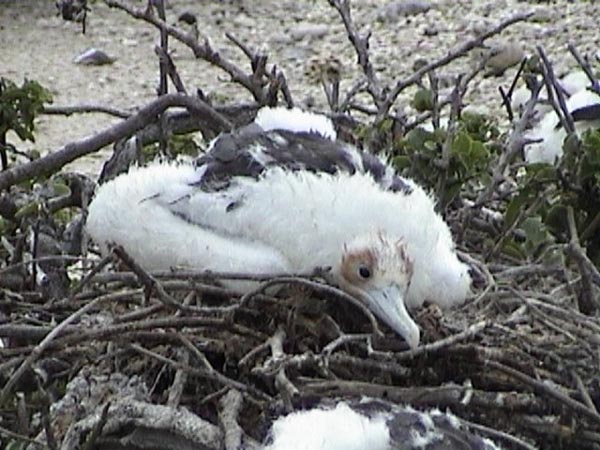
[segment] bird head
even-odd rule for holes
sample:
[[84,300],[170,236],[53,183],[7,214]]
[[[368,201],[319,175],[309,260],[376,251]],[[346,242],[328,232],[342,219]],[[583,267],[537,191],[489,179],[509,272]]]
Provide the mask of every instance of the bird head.
[[410,284],[413,268],[412,262],[407,253],[405,243],[401,240],[392,238],[381,232],[358,237],[344,245],[339,271],[340,285],[346,291],[364,301],[371,311],[405,339],[409,346],[414,349],[418,346],[420,338],[419,328],[408,313],[405,304],[406,293]]

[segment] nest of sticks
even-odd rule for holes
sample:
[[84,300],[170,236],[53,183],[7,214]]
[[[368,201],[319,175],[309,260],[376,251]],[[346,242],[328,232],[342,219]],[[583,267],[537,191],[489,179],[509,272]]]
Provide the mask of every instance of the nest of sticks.
[[[451,411],[472,429],[497,441],[507,448],[596,448],[600,443],[600,399],[599,358],[600,320],[579,311],[576,274],[565,268],[492,263],[473,299],[462,307],[443,314],[432,305],[415,313],[425,340],[417,350],[411,350],[391,331],[381,328],[370,313],[316,275],[255,278],[244,274],[177,272],[147,273],[120,248],[114,247],[112,254],[85,270],[80,282],[59,300],[49,301],[37,290],[4,290],[0,376],[2,380],[3,430],[37,439],[47,444],[49,437],[64,448],[77,448],[85,437],[104,447],[115,440],[135,445],[134,434],[169,416],[172,429],[156,428],[162,439],[184,439],[187,433],[173,421],[184,405],[191,418],[211,432],[197,434],[190,442],[220,449],[222,437],[231,434],[244,442],[261,442],[272,419],[285,412],[312,405],[321,398],[374,397],[423,409],[435,407]],[[222,277],[255,280],[258,288],[242,297],[218,285]],[[139,419],[133,430],[123,431],[135,415]],[[30,410],[37,411],[34,424],[28,419]]]
[[[423,343],[417,350],[408,350],[402,340],[377,322],[366,308],[328,283],[325,270],[294,276],[257,276],[179,271],[147,273],[118,246],[107,257],[90,257],[82,232],[86,207],[96,182],[74,174],[58,175],[69,188],[67,196],[53,192],[53,177],[32,192],[16,184],[40,175],[57,172],[65,163],[115,142],[115,157],[104,166],[107,179],[132,162],[126,144],[133,133],[141,144],[162,140],[157,114],[173,134],[201,130],[207,137],[249,122],[259,106],[276,102],[280,92],[288,104],[292,103],[283,74],[267,64],[267,58],[230,39],[251,58],[253,72],[249,75],[219,55],[206,40],[203,46],[147,10],[137,10],[118,0],[105,2],[160,29],[164,39],[174,38],[189,46],[197,57],[221,68],[253,95],[252,106],[213,107],[200,96],[187,96],[172,62],[164,51],[160,73],[177,85],[179,94],[162,93],[157,100],[126,117],[122,124],[84,140],[74,142],[54,154],[0,172],[0,215],[10,223],[2,237],[0,276],[0,446],[19,445],[23,448],[148,448],[153,446],[210,449],[259,448],[273,419],[289,411],[314,405],[323,399],[370,397],[421,409],[436,408],[451,411],[470,429],[511,449],[600,449],[600,326],[598,292],[600,277],[573,233],[570,241],[560,247],[569,258],[551,266],[482,254],[482,231],[462,230],[460,244],[477,274],[473,296],[464,306],[443,313],[431,305],[413,313],[423,332]],[[352,23],[348,2],[332,1],[356,49],[365,78],[347,97],[349,102],[364,86],[377,102],[375,115],[386,118],[399,93],[515,22],[528,19],[526,15],[512,17],[443,58],[419,68],[414,75],[386,90],[376,78],[368,57],[368,36],[360,35]],[[525,122],[518,123],[502,157],[492,166],[493,184],[477,199],[479,204],[493,205],[492,194],[517,153]],[[486,210],[462,202],[447,219],[458,230],[466,210],[470,215],[469,224],[486,224]],[[224,278],[250,279],[258,284],[255,291],[241,296],[222,287]],[[460,80],[451,97],[437,106],[456,105],[481,66]],[[339,104],[339,81],[323,85],[333,111],[344,111],[350,104]],[[54,215],[67,207],[77,210],[68,226],[58,225]],[[337,126],[357,125],[350,115],[334,114]],[[187,114],[165,112],[171,106],[187,107]],[[38,204],[35,214],[22,209],[29,204]]]

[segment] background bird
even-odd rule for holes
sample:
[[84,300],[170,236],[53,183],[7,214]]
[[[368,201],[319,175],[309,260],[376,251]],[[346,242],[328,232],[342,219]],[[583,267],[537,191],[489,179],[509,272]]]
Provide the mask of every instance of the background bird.
[[[534,126],[525,133],[525,138],[533,142],[524,146],[524,158],[529,163],[543,163],[554,164],[562,157],[564,141],[568,133],[562,125],[556,112],[548,102],[547,95],[544,91],[535,107],[533,120]],[[598,79],[593,82],[584,71],[575,71],[558,80],[558,84],[566,99],[566,107],[573,119],[576,133],[580,139],[585,131],[592,129],[600,128],[600,94],[593,89],[598,87]],[[513,110],[520,111],[532,94],[527,89],[522,88],[515,91],[512,102]]]
[[[414,182],[397,176],[387,163],[346,144],[336,142],[331,122],[323,117],[294,110],[286,113],[294,125],[293,131],[282,129],[285,124],[271,119],[282,117],[280,108],[261,111],[255,123],[214,140],[207,155],[199,159],[195,166],[160,163],[135,169],[101,186],[89,210],[87,229],[94,240],[101,245],[112,242],[120,244],[143,266],[149,270],[182,267],[220,271],[243,271],[253,273],[306,272],[318,267],[330,267],[332,277],[341,288],[363,300],[375,313],[414,348],[419,344],[419,329],[406,310],[428,300],[445,307],[464,301],[471,285],[467,266],[458,260],[448,226],[435,211],[433,200]],[[232,287],[242,291],[251,287],[246,283],[234,283]]]

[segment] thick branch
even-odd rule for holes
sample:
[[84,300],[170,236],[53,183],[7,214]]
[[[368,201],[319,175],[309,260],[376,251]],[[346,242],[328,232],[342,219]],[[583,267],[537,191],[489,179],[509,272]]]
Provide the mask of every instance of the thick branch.
[[81,157],[94,152],[118,140],[128,136],[143,128],[149,123],[155,120],[157,116],[168,108],[178,106],[187,108],[191,111],[199,114],[222,130],[230,130],[232,126],[228,120],[205,103],[200,99],[180,94],[169,94],[160,97],[125,120],[97,134],[66,145],[61,149],[29,163],[17,166],[0,173],[0,191],[24,180],[47,173],[55,172],[67,164]]

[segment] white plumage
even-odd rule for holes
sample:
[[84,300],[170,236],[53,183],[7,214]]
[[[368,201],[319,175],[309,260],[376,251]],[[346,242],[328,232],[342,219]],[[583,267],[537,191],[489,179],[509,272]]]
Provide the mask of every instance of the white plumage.
[[[220,271],[241,271],[253,273],[304,272],[319,266],[332,268],[332,274],[342,288],[360,298],[414,348],[419,343],[419,329],[406,311],[428,300],[444,307],[465,301],[470,285],[468,267],[457,259],[451,234],[445,222],[435,211],[432,199],[411,180],[402,180],[403,191],[398,192],[382,187],[387,178],[378,183],[371,174],[360,171],[351,174],[341,170],[333,173],[312,170],[288,170],[271,161],[257,176],[232,176],[218,189],[202,187],[203,178],[208,177],[208,164],[197,166],[154,163],[145,168],[135,168],[100,187],[89,209],[87,228],[93,239],[101,245],[111,242],[120,244],[148,270],[182,267]],[[264,147],[249,146],[240,150],[245,158],[259,153],[264,157]],[[317,122],[311,122],[310,129],[319,133],[325,128]],[[231,286],[241,291],[249,289],[249,284],[238,283]],[[323,138],[313,137],[322,145]],[[293,136],[284,136],[289,141]]]
[[437,409],[422,412],[407,406],[401,406],[382,401],[365,398],[359,401],[341,401],[334,406],[321,406],[302,411],[298,411],[277,419],[272,425],[270,433],[270,442],[262,450],[387,450],[394,449],[417,450],[447,450],[453,449],[501,450],[492,440],[482,438],[465,430],[457,417],[448,412],[442,412]]
[[[527,145],[524,150],[525,160],[530,163],[535,163],[542,162],[553,164],[563,155],[563,147],[564,141],[567,136],[567,131],[561,126],[557,113],[553,110],[546,113],[538,124],[524,136],[528,139],[541,141]],[[588,89],[583,89],[570,96],[566,101],[567,110],[571,113],[579,109],[595,105],[600,105],[600,95]],[[584,120],[575,122],[575,130],[579,138],[587,130],[600,127],[600,117],[595,120]]]
[[[585,89],[590,83],[588,76],[582,70],[579,70],[568,73],[557,81],[566,96],[569,97],[576,93]],[[526,104],[531,98],[531,91],[525,86],[521,86],[512,93],[511,100],[511,107],[513,112],[520,115],[523,111]],[[553,110],[552,106],[549,102],[545,86],[543,87],[538,99],[538,101],[534,108],[534,114],[532,119],[534,123],[539,122],[544,115]],[[538,82],[543,83],[542,77],[538,77]]]
[[275,421],[271,429],[271,443],[264,448],[265,450],[390,450],[390,435],[385,415],[381,414],[373,418],[360,414],[349,407],[346,403],[340,402],[334,409],[315,408],[309,411],[302,411],[290,414]]
[[328,139],[335,140],[337,135],[332,122],[320,115],[304,111],[297,108],[288,109],[279,107],[281,108],[263,108],[259,110],[255,119],[254,123],[261,127],[264,131],[279,130],[283,129],[295,132],[315,132]]
[[[543,89],[534,108],[532,120],[533,127],[525,133],[525,138],[533,142],[524,147],[524,158],[529,163],[547,163],[552,164],[556,163],[563,153],[563,147],[564,141],[567,136],[566,130],[561,126],[559,119],[548,99],[546,88]],[[585,72],[578,70],[566,75],[557,81],[566,99],[566,107],[571,114],[592,107],[600,107],[600,95],[589,88],[593,84]],[[531,99],[531,92],[524,86],[514,91],[511,101],[512,110],[521,114],[525,105]],[[575,131],[579,137],[587,130],[600,127],[600,117],[594,120],[575,120]]]

